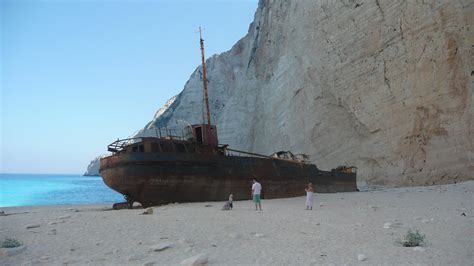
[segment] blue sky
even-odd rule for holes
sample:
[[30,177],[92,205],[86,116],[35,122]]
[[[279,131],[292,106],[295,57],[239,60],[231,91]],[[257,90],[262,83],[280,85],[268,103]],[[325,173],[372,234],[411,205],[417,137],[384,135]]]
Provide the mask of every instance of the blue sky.
[[200,63],[199,37],[196,33],[199,26],[203,26],[206,49],[206,57],[229,50],[233,44],[246,34],[257,6],[257,0],[187,0],[124,1],[8,0],[0,0],[1,34],[0,74],[1,122],[0,130],[1,164],[0,172],[33,173],[83,173],[91,159],[106,152],[106,145],[118,138],[127,137],[150,121],[156,111],[170,98],[180,92],[191,74]]

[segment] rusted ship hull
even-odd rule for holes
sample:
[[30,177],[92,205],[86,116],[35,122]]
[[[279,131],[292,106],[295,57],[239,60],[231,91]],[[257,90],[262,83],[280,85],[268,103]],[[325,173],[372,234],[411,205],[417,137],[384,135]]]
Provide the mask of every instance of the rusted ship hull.
[[236,200],[249,199],[250,195],[251,180],[255,177],[262,183],[263,189],[262,197],[268,199],[301,196],[305,194],[304,187],[309,181],[315,185],[315,191],[320,193],[331,192],[345,192],[357,190],[355,173],[330,172],[318,170],[315,165],[277,159],[218,155],[200,155],[185,153],[123,153],[106,157],[101,159],[100,173],[105,183],[114,190],[125,195],[132,201],[139,202],[144,206],[150,206],[173,202],[219,201],[226,200],[231,192]]

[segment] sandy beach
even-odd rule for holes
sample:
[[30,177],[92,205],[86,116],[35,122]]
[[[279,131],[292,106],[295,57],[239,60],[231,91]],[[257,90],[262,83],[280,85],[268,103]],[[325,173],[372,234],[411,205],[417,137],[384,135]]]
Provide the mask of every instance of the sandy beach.
[[[434,265],[472,265],[474,258],[474,180],[462,183],[439,186],[388,189],[375,191],[331,194],[316,194],[312,212],[305,210],[305,197],[262,201],[263,213],[255,212],[252,201],[236,201],[232,211],[221,211],[224,202],[212,202],[173,204],[153,208],[153,215],[143,215],[144,209],[122,210],[110,210],[111,205],[77,206],[49,206],[0,208],[6,214],[0,217],[0,239],[14,238],[23,242],[27,249],[15,255],[0,257],[0,265],[61,265],[66,264],[115,265],[176,265],[191,257],[202,254],[208,257],[208,265],[295,265],[313,265],[324,264],[347,265],[411,264]],[[417,230],[426,236],[427,243],[421,248],[404,247],[398,242],[409,229]]]

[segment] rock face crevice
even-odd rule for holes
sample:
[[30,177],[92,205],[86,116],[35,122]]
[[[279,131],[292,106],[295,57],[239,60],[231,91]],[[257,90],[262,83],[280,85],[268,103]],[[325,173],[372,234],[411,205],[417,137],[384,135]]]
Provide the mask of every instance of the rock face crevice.
[[[288,150],[309,154],[312,161],[322,169],[330,169],[342,164],[358,166],[358,178],[372,185],[396,186],[409,185],[427,185],[460,181],[474,178],[473,105],[474,34],[474,3],[470,1],[353,1],[311,1],[261,0],[248,33],[227,52],[213,56],[207,60],[212,121],[217,124],[220,142],[229,144],[235,148],[266,154],[281,150]],[[156,127],[178,127],[203,121],[202,82],[198,67],[174,102],[142,130],[141,135]]]

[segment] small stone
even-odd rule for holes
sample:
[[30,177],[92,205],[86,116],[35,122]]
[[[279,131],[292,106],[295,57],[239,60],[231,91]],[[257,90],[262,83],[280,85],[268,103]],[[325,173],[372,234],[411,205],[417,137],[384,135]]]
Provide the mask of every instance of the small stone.
[[134,261],[139,260],[142,258],[138,255],[134,254],[135,255],[132,255],[128,257],[128,261]]
[[153,213],[153,208],[151,207],[147,208],[146,208],[144,212],[143,213],[143,214],[148,215],[154,214]]
[[55,225],[58,223],[54,221],[51,222],[49,222],[48,225]]
[[166,249],[170,248],[174,246],[174,243],[170,242],[162,242],[164,243],[160,243],[151,247],[150,248],[151,251],[162,251]]
[[210,204],[206,204],[205,207],[212,207],[214,206]]
[[360,227],[363,225],[360,223],[356,223],[355,226]]
[[151,261],[148,261],[144,263],[143,262],[142,266],[150,266],[155,265],[155,262]]
[[237,233],[230,233],[229,236],[230,237],[234,239],[238,239],[241,238],[241,235]]
[[193,257],[191,257],[182,261],[181,262],[180,264],[184,266],[193,266],[204,265],[208,263],[208,255],[203,253],[204,254],[200,254]]
[[61,216],[56,219],[62,220],[67,219],[72,217],[68,215],[64,216]]
[[422,252],[426,250],[422,247],[418,246],[413,248],[414,251],[418,251]]
[[430,221],[428,219],[424,219],[423,218],[422,223],[428,223]]
[[319,206],[322,207],[325,205],[322,203],[320,203]]
[[390,229],[392,226],[392,224],[388,222],[386,223],[384,223],[383,228],[386,229]]
[[255,236],[258,237],[264,237],[264,234],[258,233],[256,233]]
[[56,235],[57,231],[56,229],[53,229],[51,230],[46,234],[51,235]]
[[46,255],[41,257],[40,258],[41,261],[49,260],[50,258],[50,257]]
[[26,229],[37,228],[41,226],[38,224],[34,224],[32,225],[28,225],[27,224]]
[[319,222],[315,224],[318,226],[321,224]]
[[363,261],[367,260],[367,257],[363,254],[358,254],[357,258],[358,258],[359,261]]

